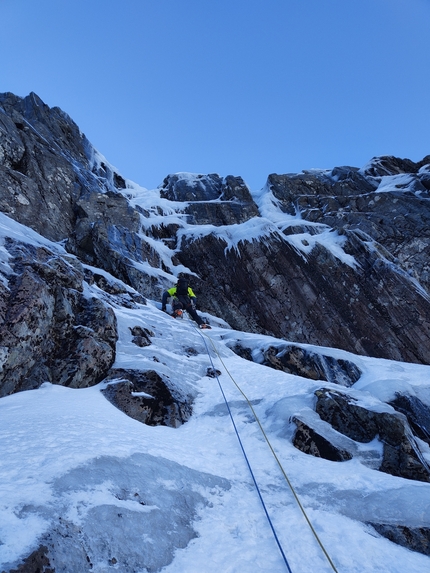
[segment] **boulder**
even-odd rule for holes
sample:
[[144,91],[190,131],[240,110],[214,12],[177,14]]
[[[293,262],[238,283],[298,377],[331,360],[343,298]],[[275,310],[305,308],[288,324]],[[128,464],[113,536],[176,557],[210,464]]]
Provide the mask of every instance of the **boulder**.
[[173,427],[178,427],[190,418],[192,411],[192,401],[190,397],[183,395],[178,389],[174,390],[170,384],[154,371],[142,371],[126,369],[112,369],[105,379],[106,387],[101,391],[107,399],[119,409],[131,417],[145,424],[152,426],[161,425]]
[[356,399],[343,393],[327,389],[321,389],[316,392],[317,399],[316,410],[322,420],[328,423],[337,431],[356,441],[366,443],[372,441],[377,435],[383,443],[383,458],[380,471],[408,479],[430,482],[430,468],[422,455],[405,416],[395,411],[391,412],[388,407],[383,411],[372,411],[358,404]]
[[411,550],[416,551],[425,555],[430,555],[430,528],[414,528],[406,526],[389,524],[375,523],[370,522],[369,524],[382,536],[395,543]]

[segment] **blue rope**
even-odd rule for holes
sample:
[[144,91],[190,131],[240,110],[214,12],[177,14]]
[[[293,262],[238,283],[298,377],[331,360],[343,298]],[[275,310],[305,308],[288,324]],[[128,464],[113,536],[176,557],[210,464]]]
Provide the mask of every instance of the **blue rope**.
[[228,402],[221,384],[206,342],[205,338],[199,330],[199,333],[203,340],[212,366],[213,371],[218,383],[221,392],[225,402],[239,443],[247,465],[256,489],[267,519],[278,547],[289,573],[292,573],[291,569],[278,537],[264,501],[259,487],[249,461],[237,428]]

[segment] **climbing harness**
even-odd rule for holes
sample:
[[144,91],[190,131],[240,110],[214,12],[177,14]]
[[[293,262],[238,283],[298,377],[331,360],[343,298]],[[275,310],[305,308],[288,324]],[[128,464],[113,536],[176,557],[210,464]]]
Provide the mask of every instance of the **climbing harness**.
[[[258,416],[249,399],[234,379],[222,359],[212,339],[205,333],[198,331],[203,340],[214,372],[217,373],[206,341],[206,336],[210,340],[214,351],[224,368],[226,372],[240,393],[241,393],[250,409],[269,448],[297,503],[318,544],[334,572],[339,573],[313,526],[294,488],[283,467],[260,421]],[[293,573],[292,572],[275,530],[264,501],[246,453],[225,394],[221,383],[217,374],[215,374],[221,392],[226,405],[236,434],[242,451],[257,491],[260,500],[277,544],[289,573]]]

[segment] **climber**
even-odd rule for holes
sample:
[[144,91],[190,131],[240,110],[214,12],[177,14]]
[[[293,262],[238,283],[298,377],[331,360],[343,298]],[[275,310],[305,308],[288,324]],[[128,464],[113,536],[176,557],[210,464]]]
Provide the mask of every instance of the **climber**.
[[172,300],[171,304],[173,312],[173,317],[177,318],[182,316],[184,309],[188,313],[201,329],[211,328],[209,325],[205,324],[200,316],[196,313],[196,296],[189,285],[188,281],[184,276],[180,275],[175,286],[165,291],[162,296],[162,311],[166,312],[166,305],[169,296]]

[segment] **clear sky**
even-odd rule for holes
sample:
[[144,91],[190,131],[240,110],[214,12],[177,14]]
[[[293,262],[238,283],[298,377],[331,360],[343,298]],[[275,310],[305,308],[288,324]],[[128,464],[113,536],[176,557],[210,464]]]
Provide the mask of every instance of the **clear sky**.
[[182,171],[241,175],[253,190],[262,188],[269,174],[348,165],[361,167],[375,155],[394,155],[418,161],[430,152],[429,72],[430,68],[430,0],[177,0],[0,0],[0,92],[9,91],[23,97],[34,91],[50,106],[58,106],[68,113],[93,144],[122,175],[148,188],[156,188],[167,174]]

